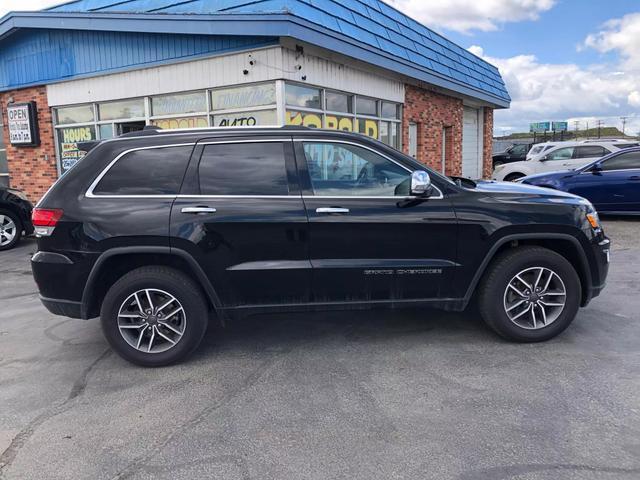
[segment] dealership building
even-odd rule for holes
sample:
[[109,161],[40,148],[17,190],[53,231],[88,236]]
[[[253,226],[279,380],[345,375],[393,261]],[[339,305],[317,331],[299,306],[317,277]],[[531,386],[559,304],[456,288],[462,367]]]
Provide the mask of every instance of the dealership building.
[[433,168],[446,174],[477,178],[490,175],[494,108],[508,108],[510,99],[498,69],[380,0],[339,2],[327,0],[75,0],[41,12],[13,12],[0,19],[0,182],[25,191],[32,200],[37,200],[58,177],[70,169],[84,154],[77,144],[90,140],[107,139],[154,124],[164,129],[178,128],[271,125],[297,125],[359,132],[400,149]]

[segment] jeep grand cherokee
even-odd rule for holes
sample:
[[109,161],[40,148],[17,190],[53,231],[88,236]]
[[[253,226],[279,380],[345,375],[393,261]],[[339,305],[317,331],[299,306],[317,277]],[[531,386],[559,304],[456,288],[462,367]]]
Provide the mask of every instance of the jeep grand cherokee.
[[608,269],[609,243],[590,202],[571,194],[522,185],[447,178],[380,142],[352,133],[284,127],[274,128],[139,132],[99,143],[89,154],[55,184],[35,208],[33,220],[39,240],[31,265],[45,306],[55,314],[84,319],[100,317],[105,336],[115,351],[127,360],[145,366],[166,365],[183,359],[199,345],[210,319],[257,312],[341,308],[428,306],[463,311],[474,296],[484,321],[501,336],[520,342],[542,341],[556,336],[572,322],[578,310],[602,291]]

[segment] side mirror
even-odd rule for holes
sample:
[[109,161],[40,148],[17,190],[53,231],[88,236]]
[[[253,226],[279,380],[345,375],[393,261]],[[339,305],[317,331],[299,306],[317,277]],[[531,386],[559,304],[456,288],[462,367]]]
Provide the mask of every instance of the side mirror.
[[598,174],[603,171],[602,163],[598,162],[591,167],[590,171],[595,174]]
[[412,196],[423,197],[429,197],[432,192],[432,187],[431,180],[429,174],[425,171],[413,171],[411,178],[411,190],[410,192]]
[[541,161],[545,161],[549,160],[549,155],[547,155],[543,156],[540,160]]

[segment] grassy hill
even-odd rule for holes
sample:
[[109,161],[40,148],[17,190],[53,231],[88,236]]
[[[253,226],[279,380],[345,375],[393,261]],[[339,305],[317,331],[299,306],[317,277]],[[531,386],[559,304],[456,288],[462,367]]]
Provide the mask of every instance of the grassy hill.
[[[578,138],[598,138],[598,128],[591,128],[587,130],[569,131],[564,133],[564,138],[568,140],[571,139],[576,138],[576,132]],[[616,127],[602,127],[600,130],[600,136],[604,137],[627,138],[632,139],[636,138],[624,134]],[[507,136],[497,137],[501,140],[514,140],[533,137],[533,134],[528,132],[520,132],[518,133],[513,133]],[[547,138],[552,138],[553,133],[546,133]],[[540,138],[544,137],[544,134],[537,134],[536,137]],[[556,138],[559,138],[560,134],[556,132]]]

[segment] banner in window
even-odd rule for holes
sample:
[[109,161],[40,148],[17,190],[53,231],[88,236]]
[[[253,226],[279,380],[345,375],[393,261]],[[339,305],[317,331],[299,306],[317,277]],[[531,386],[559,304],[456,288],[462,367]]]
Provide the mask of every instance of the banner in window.
[[[361,133],[373,138],[378,139],[379,135],[378,121],[370,119],[356,119],[349,117],[343,117],[332,115],[326,115],[325,120],[325,128],[334,130],[338,130]],[[303,126],[314,128],[322,128],[322,114],[318,113],[306,112],[286,111],[286,125]],[[354,128],[357,124],[358,128]]]
[[199,128],[205,128],[209,126],[206,117],[200,116],[202,117],[188,117],[165,119],[157,119],[151,121],[152,125],[157,126],[164,130]]
[[215,115],[213,118],[213,125],[216,127],[239,127],[263,125],[277,125],[277,119],[276,110],[261,110],[259,111],[252,111],[246,112]]
[[82,158],[87,154],[78,149],[78,143],[96,140],[96,132],[94,126],[83,126],[81,127],[71,127],[58,129],[58,138],[60,154],[59,157],[61,174],[63,174],[69,170]]

